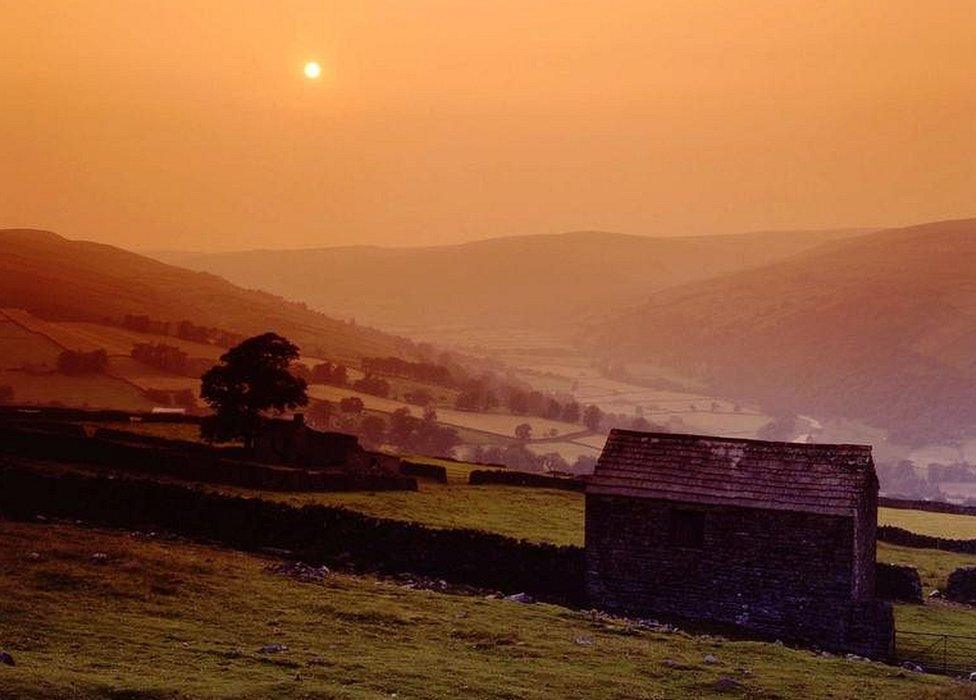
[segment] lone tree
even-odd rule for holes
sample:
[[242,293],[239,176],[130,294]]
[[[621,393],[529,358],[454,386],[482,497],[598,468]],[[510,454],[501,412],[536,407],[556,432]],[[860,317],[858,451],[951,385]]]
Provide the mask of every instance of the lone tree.
[[250,449],[264,412],[278,413],[308,404],[306,381],[290,373],[289,366],[300,355],[297,346],[277,334],[266,333],[245,340],[225,353],[217,364],[202,376],[200,397],[213,409],[214,415],[205,420],[201,426],[201,434],[207,440],[221,442],[242,439],[246,448]]

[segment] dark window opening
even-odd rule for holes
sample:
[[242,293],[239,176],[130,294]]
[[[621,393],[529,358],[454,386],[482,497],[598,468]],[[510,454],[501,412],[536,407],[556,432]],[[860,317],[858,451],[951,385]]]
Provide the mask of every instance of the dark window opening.
[[670,539],[672,545],[690,548],[702,548],[704,541],[705,512],[674,509],[671,514],[670,525]]

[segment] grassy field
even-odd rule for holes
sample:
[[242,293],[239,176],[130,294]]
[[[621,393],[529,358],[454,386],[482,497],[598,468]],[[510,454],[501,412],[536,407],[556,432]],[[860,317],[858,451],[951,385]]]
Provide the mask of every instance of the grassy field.
[[[640,629],[621,621],[555,607],[416,590],[373,578],[331,574],[321,582],[303,583],[266,571],[271,560],[207,547],[61,525],[0,523],[0,647],[12,654],[17,666],[0,666],[0,696],[11,699],[84,697],[146,699],[179,697],[410,698],[448,697],[479,698],[645,698],[722,696],[872,698],[973,697],[969,688],[942,678],[771,645]],[[277,644],[287,648],[274,652],[261,648]]]
[[136,387],[120,379],[106,375],[68,376],[55,373],[33,374],[15,370],[0,370],[0,385],[8,385],[13,388],[15,401],[19,403],[47,404],[57,402],[65,405],[86,408],[111,408],[135,411],[147,410],[153,406]]
[[338,505],[379,517],[420,522],[435,527],[480,529],[522,539],[559,544],[582,544],[583,500],[580,494],[562,491],[500,486],[471,486],[454,484],[442,485],[423,481],[419,492],[270,494],[266,497],[298,505],[313,503]]
[[972,516],[922,511],[885,508],[879,508],[879,524],[896,526],[917,533],[953,539],[976,539],[976,516]]
[[575,441],[567,442],[548,442],[528,443],[527,448],[533,453],[541,455],[553,452],[560,454],[566,460],[571,463],[580,457],[598,458],[606,438],[605,434],[596,436],[600,443],[599,447]]
[[22,368],[28,365],[53,367],[62,349],[44,336],[31,332],[19,325],[9,320],[0,312],[0,364],[0,369]]
[[135,433],[176,440],[201,441],[198,424],[189,423],[147,422],[126,422],[103,422],[86,424],[92,429],[103,427]]

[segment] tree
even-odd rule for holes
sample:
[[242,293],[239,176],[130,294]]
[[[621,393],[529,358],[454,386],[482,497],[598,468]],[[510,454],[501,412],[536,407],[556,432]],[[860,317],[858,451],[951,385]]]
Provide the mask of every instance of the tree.
[[13,402],[15,393],[13,387],[6,385],[2,385],[0,388],[0,404],[8,404]]
[[528,397],[526,393],[518,389],[512,389],[508,396],[508,406],[511,412],[517,414],[525,414],[528,410]]
[[411,436],[420,420],[412,416],[409,409],[404,407],[396,410],[391,414],[389,430],[389,439],[392,444],[400,446],[404,446],[409,445]]
[[564,405],[562,413],[562,420],[566,422],[575,423],[580,420],[580,407],[578,403],[574,401],[572,401]]
[[331,425],[331,419],[334,412],[335,406],[332,402],[324,400],[314,401],[310,406],[306,414],[307,421],[314,427],[328,429]]
[[299,350],[293,343],[275,333],[266,333],[245,340],[221,356],[220,362],[205,373],[201,379],[201,398],[211,407],[214,415],[201,424],[201,433],[207,439],[213,441],[228,441],[240,438],[250,450],[264,412],[278,413],[308,404],[307,383],[289,372],[290,364],[298,358]]
[[522,423],[517,425],[514,432],[516,439],[523,441],[527,441],[531,438],[532,432],[532,426],[527,423]]
[[650,423],[642,416],[638,416],[632,420],[631,429],[637,431],[646,431],[650,429]]
[[558,420],[561,418],[563,409],[562,405],[556,399],[549,397],[546,402],[546,406],[544,414],[544,417],[551,420]]
[[339,403],[340,410],[345,413],[358,414],[362,412],[364,408],[364,402],[358,397],[352,396],[341,399]]
[[360,433],[367,444],[373,446],[380,445],[383,441],[386,431],[386,422],[383,418],[373,415],[369,415],[362,419],[360,426]]
[[603,419],[603,412],[598,406],[589,404],[583,414],[583,424],[589,429],[594,431],[598,430]]
[[57,362],[57,368],[59,373],[71,376],[98,374],[104,373],[108,366],[108,358],[107,353],[103,348],[89,352],[66,350],[60,353]]
[[323,384],[339,386],[346,386],[348,382],[347,368],[341,364],[335,364],[327,361],[316,365],[310,370],[309,382],[315,384]]
[[421,406],[426,406],[433,402],[433,396],[427,391],[423,389],[418,389],[413,391],[409,391],[404,394],[404,400],[409,403]]
[[382,397],[388,397],[391,388],[389,382],[379,377],[368,375],[352,383],[352,388],[358,391]]
[[155,344],[147,343],[138,343],[133,346],[130,354],[133,359],[164,371],[176,374],[183,374],[187,373],[190,358],[180,348],[162,343]]

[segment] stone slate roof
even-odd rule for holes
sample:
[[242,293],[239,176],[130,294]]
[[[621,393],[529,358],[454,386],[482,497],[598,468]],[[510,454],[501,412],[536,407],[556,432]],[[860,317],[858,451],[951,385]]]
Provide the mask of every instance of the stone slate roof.
[[628,496],[679,502],[724,505],[839,515],[854,515],[863,496],[878,488],[870,447],[857,445],[824,445],[776,442],[692,435],[638,432],[614,429],[610,434],[586,489],[587,494]]

